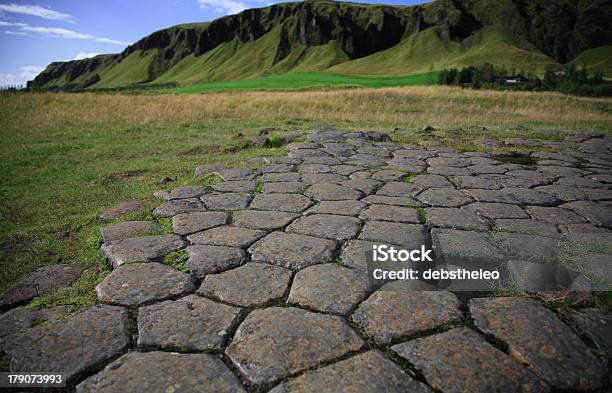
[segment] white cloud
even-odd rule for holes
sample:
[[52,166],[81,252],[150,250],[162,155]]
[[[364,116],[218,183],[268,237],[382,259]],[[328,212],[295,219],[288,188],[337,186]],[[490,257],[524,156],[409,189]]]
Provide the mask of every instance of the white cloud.
[[44,67],[30,66],[20,67],[20,72],[16,74],[4,74],[0,73],[0,86],[25,86],[26,82],[35,78],[38,74],[44,70]]
[[35,16],[45,19],[50,20],[56,20],[69,21],[72,19],[72,15],[66,14],[42,7],[34,5],[19,4],[11,3],[9,4],[0,4],[0,12],[12,13],[19,14]]
[[79,33],[74,31],[62,28],[48,27],[43,27],[25,26],[20,29],[27,32],[44,34],[53,37],[65,38],[78,39],[95,39],[95,37],[91,35]]
[[27,33],[35,33],[44,35],[49,37],[86,40],[93,40],[98,42],[126,46],[131,43],[104,37],[98,37],[88,34],[86,34],[63,28],[55,27],[47,27],[33,26],[23,23],[13,23],[4,21],[0,21],[0,26],[12,27],[16,27],[22,32],[12,32],[7,34],[20,35],[27,35]]
[[240,12],[250,7],[245,3],[240,1],[230,0],[197,0],[200,8],[208,9],[212,9],[218,13],[223,14],[235,14]]
[[81,60],[94,57],[98,55],[100,54],[96,52],[85,53],[87,52],[79,52],[72,60]]
[[3,31],[5,34],[19,36],[29,36],[30,34],[24,32],[20,32],[10,31],[6,30],[8,31]]

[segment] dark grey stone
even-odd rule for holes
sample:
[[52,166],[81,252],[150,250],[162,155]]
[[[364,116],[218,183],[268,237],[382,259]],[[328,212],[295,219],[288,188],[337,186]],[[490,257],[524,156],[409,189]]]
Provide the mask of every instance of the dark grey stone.
[[10,363],[10,371],[15,372],[44,372],[63,373],[68,383],[74,383],[81,377],[95,370],[105,362],[127,351],[129,343],[128,330],[128,317],[127,310],[123,308],[104,305],[97,305],[78,313],[46,325],[29,329],[21,333],[12,335],[0,345],[1,349],[6,355]]
[[233,212],[232,219],[232,225],[253,229],[270,230],[279,229],[284,227],[294,220],[299,216],[293,213],[276,211],[267,211],[246,210],[242,211]]
[[245,248],[257,240],[265,235],[265,232],[258,230],[251,229],[232,226],[223,226],[196,233],[188,236],[188,239],[192,244],[222,246]]
[[238,328],[233,341],[225,351],[241,374],[253,384],[269,383],[326,361],[338,358],[348,353],[359,350],[364,344],[353,330],[339,317],[314,313],[296,308],[284,308],[273,307],[265,309],[253,311]]
[[296,213],[300,213],[305,210],[313,204],[310,199],[302,195],[296,194],[259,194],[252,200],[250,207],[254,209],[281,211]]
[[111,208],[104,211],[97,216],[104,220],[109,220],[113,219],[118,218],[127,214],[134,213],[141,211],[144,207],[144,201],[138,200],[131,200],[119,204]]
[[109,274],[96,288],[97,297],[101,302],[131,307],[144,305],[163,300],[178,298],[195,291],[195,280],[188,273],[183,273],[165,265],[153,263],[134,263],[121,266]]
[[440,207],[459,207],[472,202],[472,199],[464,193],[453,188],[429,188],[415,197],[421,202],[431,206]]
[[222,304],[196,295],[190,295],[175,301],[171,300],[148,306],[142,307],[138,310],[138,340],[137,344],[139,349],[160,348],[165,350],[198,351],[221,348],[225,345],[228,335],[235,327],[239,320],[242,309]]
[[467,211],[473,212],[482,216],[490,219],[513,218],[529,218],[526,212],[516,205],[497,203],[476,202],[465,206],[461,208]]
[[150,221],[125,221],[103,227],[100,230],[103,242],[105,243],[109,243],[113,241],[128,238],[137,237],[160,229],[160,227],[157,223]]
[[102,254],[107,257],[114,269],[126,263],[140,261],[162,261],[165,256],[169,253],[183,248],[186,244],[184,240],[179,236],[175,235],[158,235],[124,239],[115,241],[109,244],[102,245],[101,250]]
[[256,181],[251,181],[245,180],[247,181],[229,181],[213,185],[212,187],[215,191],[222,192],[249,193],[252,192],[256,189]]
[[460,265],[473,265],[491,267],[495,267],[504,262],[505,258],[498,248],[494,246],[492,237],[488,233],[434,228],[431,232],[434,251],[437,257],[441,258],[444,262]]
[[253,197],[249,194],[243,193],[211,193],[203,196],[201,199],[206,205],[209,209],[214,210],[227,210],[242,209],[246,208]]
[[205,211],[206,209],[204,205],[199,199],[192,198],[190,199],[185,199],[171,200],[166,202],[154,209],[153,214],[154,216],[163,217],[169,217],[177,215],[177,214],[194,212]]
[[370,205],[366,210],[362,211],[359,217],[364,220],[388,221],[410,223],[416,224],[420,223],[419,217],[417,211],[414,209],[396,206],[382,205]]
[[406,247],[410,249],[420,249],[421,245],[427,246],[429,243],[428,234],[423,225],[410,224],[378,221],[367,221],[358,239],[383,242],[386,244],[394,244]]
[[208,274],[221,272],[239,266],[243,261],[245,257],[245,252],[239,248],[235,247],[200,245],[195,245],[186,248],[189,258],[185,266],[197,277],[202,278]]
[[197,292],[200,294],[212,297],[221,301],[243,307],[257,307],[262,306],[272,301],[283,297],[291,279],[293,273],[289,270],[284,268],[263,263],[258,263],[250,262],[240,267],[221,273],[208,275]]
[[286,232],[333,239],[340,241],[348,240],[354,238],[359,230],[361,225],[361,221],[354,217],[329,214],[311,214],[300,218],[293,222],[286,228]]
[[335,184],[331,183],[318,183],[311,186],[305,191],[305,195],[312,197],[317,200],[323,201],[324,200],[354,200],[363,197],[363,193],[353,189]]
[[291,269],[301,269],[316,264],[330,262],[333,258],[337,245],[335,241],[297,234],[293,234],[281,232],[273,232],[268,235],[251,246],[248,251],[251,255],[253,261],[264,262]]
[[479,231],[485,231],[489,230],[489,226],[486,220],[472,212],[456,208],[427,208],[425,210],[428,225],[435,227],[455,229]]
[[334,214],[352,216],[357,216],[367,205],[363,202],[355,200],[345,200],[341,201],[322,201],[318,203],[304,213],[308,214]]

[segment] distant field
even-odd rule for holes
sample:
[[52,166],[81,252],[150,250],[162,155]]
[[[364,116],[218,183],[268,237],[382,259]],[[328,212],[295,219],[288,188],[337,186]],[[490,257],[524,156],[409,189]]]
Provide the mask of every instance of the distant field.
[[[86,305],[96,301],[93,286],[109,272],[99,253],[99,229],[102,223],[96,220],[96,213],[123,200],[151,197],[161,186],[156,183],[164,176],[175,178],[166,188],[198,183],[193,177],[193,169],[200,164],[219,162],[232,165],[253,156],[285,154],[282,149],[244,148],[245,142],[262,128],[272,128],[279,134],[310,130],[316,123],[327,123],[343,129],[374,129],[391,132],[395,127],[421,128],[428,124],[440,129],[428,136],[417,133],[402,134],[401,141],[415,143],[428,139],[461,149],[477,149],[473,139],[489,137],[563,138],[556,130],[612,132],[612,100],[575,97],[551,93],[484,91],[442,86],[417,86],[374,89],[336,89],[304,91],[212,91],[206,94],[113,94],[91,93],[1,94],[0,102],[0,222],[0,291],[40,266],[61,261],[81,263],[88,273],[76,286],[59,295],[44,300],[45,304],[65,304]],[[380,85],[386,78],[371,82]]]
[[438,72],[404,76],[380,77],[372,77],[336,74],[317,72],[309,72],[307,73],[291,73],[231,81],[192,85],[179,88],[175,91],[182,93],[198,93],[212,91],[247,90],[290,90],[329,87],[355,87],[372,88],[413,86],[434,84],[437,80]]

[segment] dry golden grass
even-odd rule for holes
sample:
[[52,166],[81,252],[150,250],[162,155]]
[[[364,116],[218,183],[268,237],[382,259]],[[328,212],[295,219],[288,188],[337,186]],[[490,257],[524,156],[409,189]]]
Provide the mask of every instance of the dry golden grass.
[[397,127],[420,127],[427,124],[442,127],[451,127],[467,125],[484,125],[490,127],[503,127],[521,124],[545,128],[560,128],[572,131],[585,130],[609,131],[612,123],[612,99],[575,97],[552,93],[511,92],[476,90],[437,86],[411,87],[379,89],[353,89],[318,91],[237,92],[219,92],[195,95],[164,94],[148,95],[88,94],[32,94],[0,97],[0,121],[4,126],[34,129],[39,125],[94,126],[148,124],[163,124],[174,125],[184,122],[193,123],[263,119],[270,120],[293,119],[331,123]]

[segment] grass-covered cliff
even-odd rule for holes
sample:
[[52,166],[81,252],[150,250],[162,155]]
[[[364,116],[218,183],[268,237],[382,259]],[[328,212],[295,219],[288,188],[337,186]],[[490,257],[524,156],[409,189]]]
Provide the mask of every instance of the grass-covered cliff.
[[612,6],[608,0],[439,0],[419,6],[391,6],[348,3],[325,0],[277,4],[264,8],[247,10],[209,22],[180,25],[155,32],[128,47],[121,54],[101,55],[90,59],[52,63],[29,85],[32,89],[104,88],[146,84],[173,83],[183,85],[232,80],[294,72],[323,71],[329,73],[361,75],[398,75],[417,74],[452,66],[474,65],[489,62],[511,69],[539,72],[571,62],[605,72],[609,75],[612,69],[612,32],[608,26],[612,16]]

